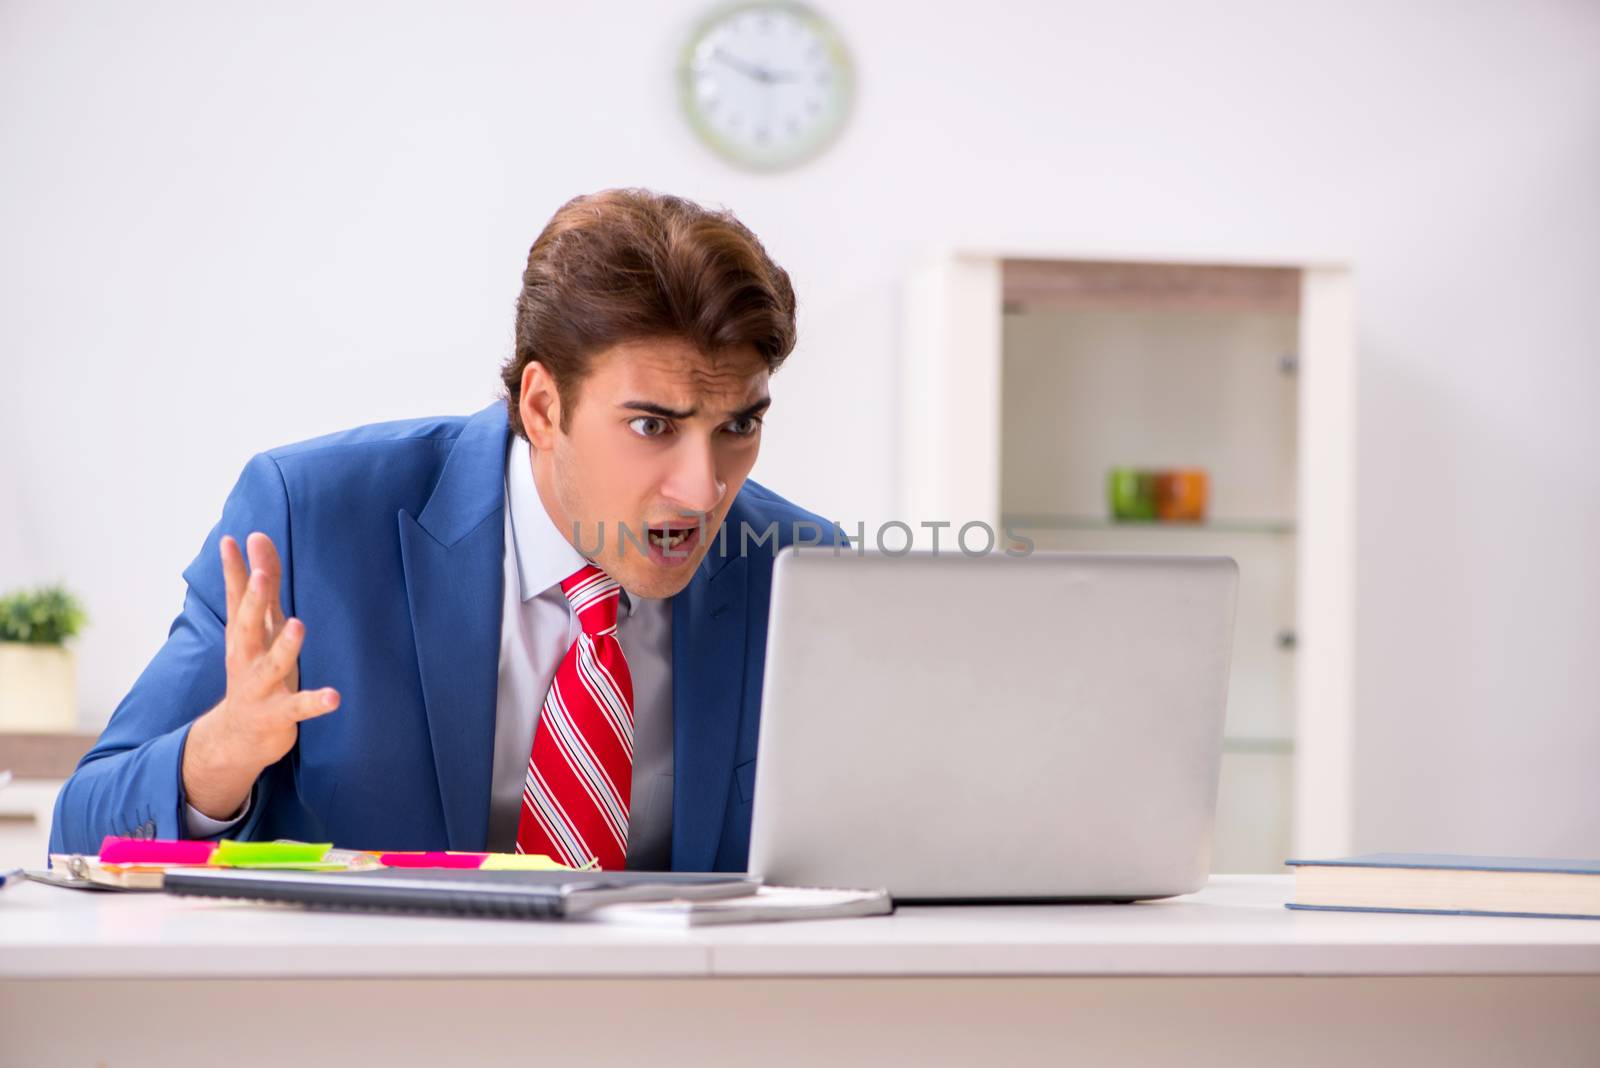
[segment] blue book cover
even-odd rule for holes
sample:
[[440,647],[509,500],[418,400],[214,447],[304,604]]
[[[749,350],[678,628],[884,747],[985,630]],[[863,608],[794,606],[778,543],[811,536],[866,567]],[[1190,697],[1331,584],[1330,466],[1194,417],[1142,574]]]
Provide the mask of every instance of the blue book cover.
[[1290,859],[1283,862],[1289,866],[1315,865],[1320,866],[1435,869],[1507,872],[1525,872],[1600,875],[1600,860],[1482,856],[1406,853],[1375,853],[1335,859]]
[[[1557,858],[1511,857],[1400,853],[1377,853],[1331,859],[1291,859],[1284,862],[1289,866],[1323,866],[1361,868],[1388,868],[1580,875],[1600,876],[1600,860]],[[1463,915],[1600,920],[1600,915],[1584,913],[1567,913],[1487,910],[1323,905],[1308,905],[1291,902],[1285,906],[1294,910],[1317,911]]]

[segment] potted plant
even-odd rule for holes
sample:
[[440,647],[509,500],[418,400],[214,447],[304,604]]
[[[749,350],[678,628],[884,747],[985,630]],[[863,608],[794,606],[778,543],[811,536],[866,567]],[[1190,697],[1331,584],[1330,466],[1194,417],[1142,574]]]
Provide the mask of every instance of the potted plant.
[[78,725],[74,655],[62,644],[80,631],[87,618],[78,600],[59,586],[15,591],[0,599],[0,730],[71,731]]

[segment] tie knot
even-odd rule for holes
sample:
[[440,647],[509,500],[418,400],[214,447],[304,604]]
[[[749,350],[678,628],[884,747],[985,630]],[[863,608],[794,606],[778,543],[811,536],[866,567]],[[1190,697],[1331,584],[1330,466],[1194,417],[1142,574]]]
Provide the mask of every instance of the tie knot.
[[592,637],[614,633],[616,629],[620,585],[600,568],[591,564],[587,564],[561,582],[562,589],[579,621],[583,633]]

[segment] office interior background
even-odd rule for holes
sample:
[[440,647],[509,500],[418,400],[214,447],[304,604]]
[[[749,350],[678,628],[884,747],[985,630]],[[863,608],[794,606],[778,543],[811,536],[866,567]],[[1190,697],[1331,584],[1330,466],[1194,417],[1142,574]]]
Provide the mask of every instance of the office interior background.
[[[1254,702],[1225,760],[1220,867],[1277,871],[1299,821],[1342,828],[1334,849],[1600,856],[1600,419],[1600,6],[1583,0],[1313,4],[1257,0],[943,4],[816,2],[848,46],[856,80],[853,109],[837,141],[808,164],[774,174],[744,171],[709,151],[686,120],[676,84],[681,48],[708,3],[138,4],[0,0],[0,588],[62,581],[85,601],[92,622],[76,643],[81,727],[98,730],[163,639],[192,560],[241,467],[255,451],[369,421],[472,411],[494,401],[526,249],[552,212],[575,193],[640,185],[733,209],[791,274],[800,298],[800,345],[779,375],[756,479],[848,525],[962,517],[905,513],[924,457],[907,451],[931,374],[966,389],[959,368],[929,366],[917,279],[937,262],[1076,264],[1333,266],[1348,273],[1353,368],[1336,413],[1349,456],[1337,510],[1348,533],[1347,572],[1303,575],[1297,511],[1326,505],[1299,479],[1315,376],[1285,373],[1299,336],[1293,304],[1225,309],[1032,306],[1007,294],[999,310],[999,436],[952,419],[950,447],[999,450],[1002,512],[1043,513],[1041,544],[1228,553],[1245,568],[1235,692]],[[1295,789],[1295,592],[1321,580],[1348,609],[1348,654],[1340,658],[1337,790]],[[1207,462],[1220,520],[1210,529],[1139,534],[1073,519],[1106,463]],[[1201,436],[1162,435],[1160,413]],[[1116,417],[1136,386],[1149,398]]]

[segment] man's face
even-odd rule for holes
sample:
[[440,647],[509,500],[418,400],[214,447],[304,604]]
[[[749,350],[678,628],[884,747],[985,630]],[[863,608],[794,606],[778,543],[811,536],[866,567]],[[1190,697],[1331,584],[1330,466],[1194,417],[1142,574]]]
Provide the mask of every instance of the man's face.
[[562,400],[544,367],[533,362],[524,373],[520,409],[532,446],[535,482],[545,507],[564,536],[637,597],[664,598],[683,590],[708,549],[758,456],[762,416],[770,404],[767,367],[752,346],[735,347],[710,358],[680,338],[627,341],[593,356],[562,426]]

